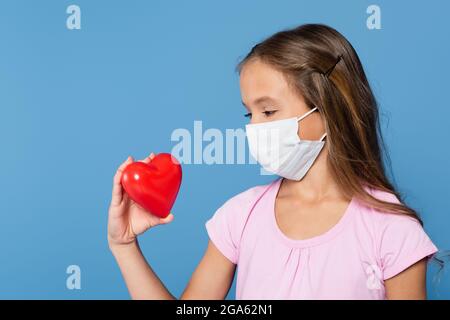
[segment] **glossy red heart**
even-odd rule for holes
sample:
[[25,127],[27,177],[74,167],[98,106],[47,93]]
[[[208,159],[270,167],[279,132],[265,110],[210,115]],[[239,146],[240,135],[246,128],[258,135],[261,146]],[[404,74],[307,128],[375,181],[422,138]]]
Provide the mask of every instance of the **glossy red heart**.
[[159,217],[164,218],[168,215],[175,201],[181,184],[182,174],[181,166],[175,157],[168,153],[159,153],[148,164],[138,161],[132,163],[126,166],[122,174],[121,183],[130,198],[146,210]]

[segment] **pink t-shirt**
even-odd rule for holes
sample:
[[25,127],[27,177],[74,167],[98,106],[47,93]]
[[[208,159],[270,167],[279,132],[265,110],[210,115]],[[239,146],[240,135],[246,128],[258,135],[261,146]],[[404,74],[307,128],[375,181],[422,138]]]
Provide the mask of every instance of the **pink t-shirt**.
[[[354,197],[339,222],[323,234],[307,239],[299,240],[288,238],[279,228],[276,222],[274,207],[276,196],[283,178],[279,178],[268,184],[256,186],[238,194],[224,203],[205,224],[209,237],[222,254],[237,266],[236,299],[385,299],[384,280],[394,276],[424,257],[430,257],[438,250],[418,222],[412,217],[381,212],[364,205]],[[399,204],[398,198],[393,194],[372,189],[368,189],[375,197]]]

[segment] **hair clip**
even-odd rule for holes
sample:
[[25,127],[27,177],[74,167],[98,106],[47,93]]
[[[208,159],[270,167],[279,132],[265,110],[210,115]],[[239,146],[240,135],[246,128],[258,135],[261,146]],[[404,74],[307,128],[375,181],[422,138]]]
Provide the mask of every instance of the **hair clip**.
[[329,77],[329,76],[334,69],[337,64],[338,64],[342,57],[342,55],[339,55],[337,60],[333,66],[324,73],[322,73],[324,76]]

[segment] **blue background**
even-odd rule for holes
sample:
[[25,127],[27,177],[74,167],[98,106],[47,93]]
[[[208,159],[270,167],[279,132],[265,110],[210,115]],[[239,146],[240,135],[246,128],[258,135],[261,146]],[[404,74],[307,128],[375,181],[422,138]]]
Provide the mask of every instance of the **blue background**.
[[[392,161],[393,177],[400,191],[406,195],[406,202],[422,214],[427,232],[439,248],[450,248],[449,166],[450,158],[447,141],[450,136],[448,93],[450,66],[448,13],[450,9],[449,1],[338,1],[101,1],[36,1],[2,0],[0,4],[0,215],[0,298],[111,299],[130,298],[118,268],[108,249],[106,238],[107,209],[110,201],[112,177],[118,165],[131,155],[140,160],[151,152],[170,152],[175,143],[170,140],[172,131],[178,128],[193,130],[194,120],[203,120],[203,128],[242,128],[247,121],[240,100],[239,83],[234,67],[253,45],[277,31],[309,22],[326,23],[343,33],[357,49],[380,105],[382,125]],[[176,218],[171,224],[155,228],[141,237],[142,248],[149,262],[173,295],[180,296],[205,249],[208,237],[203,224],[225,200],[249,187],[272,180],[274,176],[261,176],[257,165],[184,165],[183,182],[178,199],[173,209]],[[446,272],[434,290],[431,281],[436,268],[430,267],[428,279],[429,297],[435,299],[450,298],[450,276]],[[72,264],[80,265],[82,274],[81,290],[67,290],[66,285],[66,267]],[[381,6],[382,30],[368,30],[366,9],[371,3]],[[68,30],[66,9],[71,3],[81,6],[81,30]],[[227,298],[235,298],[234,283]]]

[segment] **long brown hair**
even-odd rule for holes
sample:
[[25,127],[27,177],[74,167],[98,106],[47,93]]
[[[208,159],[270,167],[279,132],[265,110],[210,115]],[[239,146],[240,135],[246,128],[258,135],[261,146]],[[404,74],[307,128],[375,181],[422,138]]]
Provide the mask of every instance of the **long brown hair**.
[[[424,225],[417,212],[405,204],[402,196],[390,182],[386,176],[383,155],[387,156],[387,150],[381,134],[377,102],[371,89],[360,60],[354,48],[344,36],[331,27],[321,24],[305,24],[292,29],[280,31],[254,46],[236,68],[239,73],[248,61],[258,59],[282,72],[293,89],[302,96],[310,108],[316,107],[325,119],[329,154],[328,163],[332,173],[347,198],[356,197],[373,208],[397,214],[403,214],[416,218],[421,225]],[[391,193],[399,198],[400,204],[381,200],[375,197],[368,191],[367,187]]]

